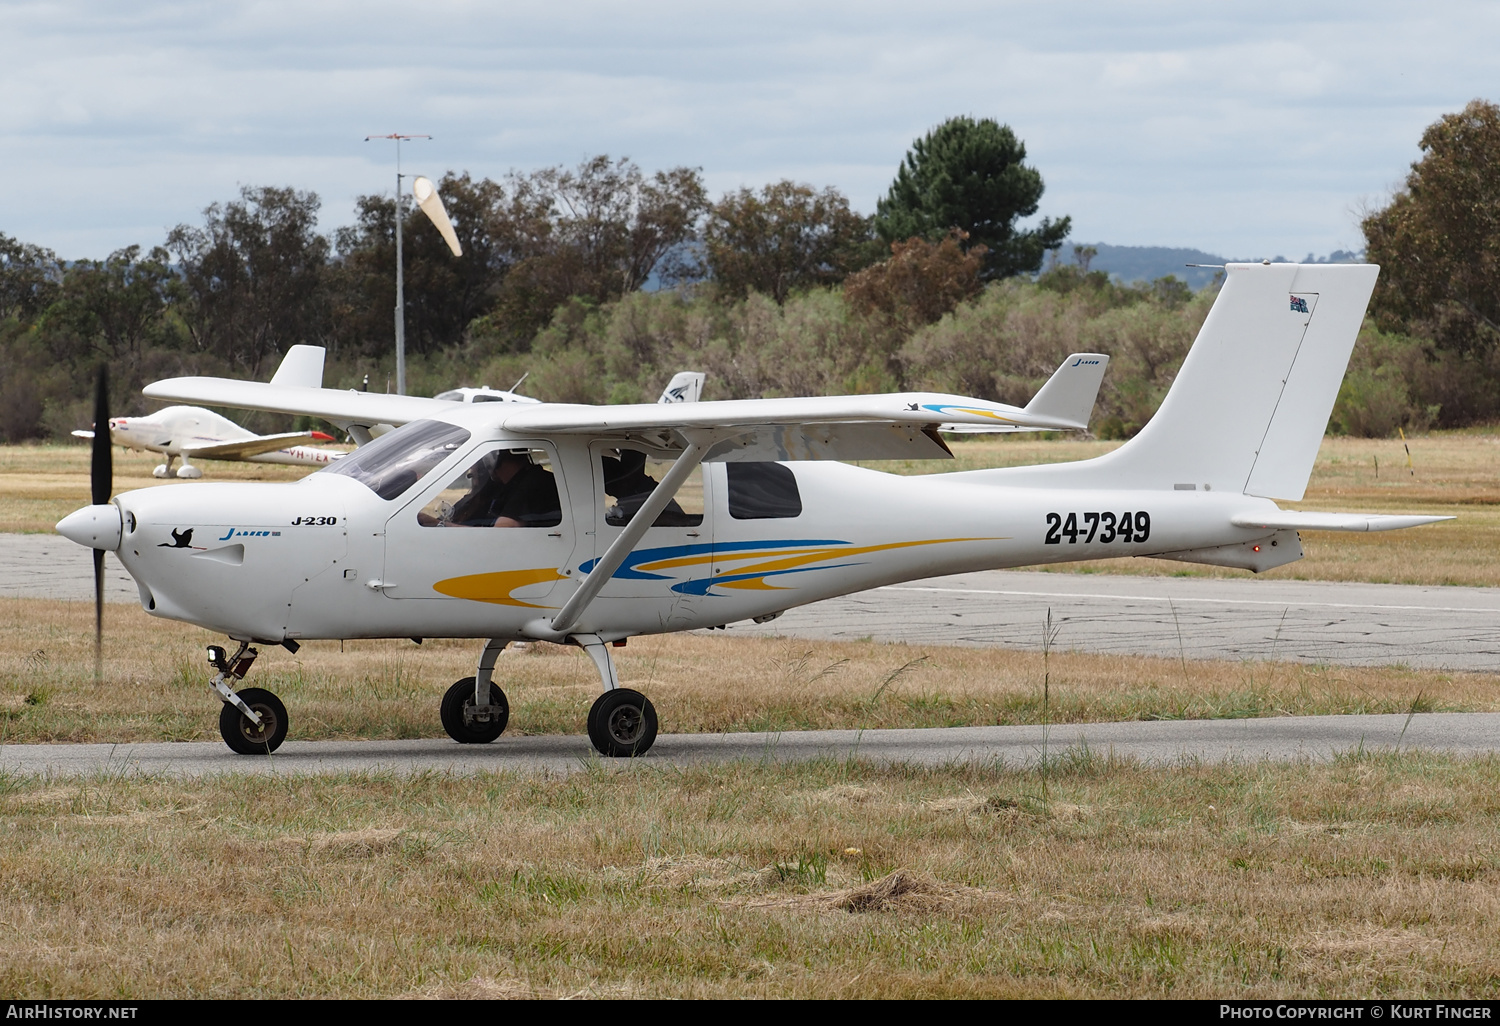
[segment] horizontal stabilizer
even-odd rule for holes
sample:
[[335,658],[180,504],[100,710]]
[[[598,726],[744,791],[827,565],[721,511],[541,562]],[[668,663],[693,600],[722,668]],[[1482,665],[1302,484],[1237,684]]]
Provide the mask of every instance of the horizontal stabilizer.
[[1237,527],[1291,530],[1361,532],[1375,532],[1401,529],[1454,519],[1450,516],[1412,515],[1395,515],[1286,511],[1278,511],[1268,514],[1239,514],[1231,517],[1231,523]]
[[260,436],[247,439],[196,446],[182,446],[183,457],[231,460],[239,460],[309,442],[329,438],[322,432],[309,431]]

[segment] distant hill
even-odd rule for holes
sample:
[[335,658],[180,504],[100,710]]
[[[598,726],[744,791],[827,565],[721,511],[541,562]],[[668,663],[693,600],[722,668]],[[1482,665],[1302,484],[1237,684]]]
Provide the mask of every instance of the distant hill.
[[[1195,290],[1211,283],[1218,268],[1197,268],[1184,266],[1190,264],[1221,264],[1246,259],[1241,257],[1229,262],[1221,256],[1190,248],[1139,246],[1116,246],[1100,242],[1076,244],[1091,246],[1099,251],[1090,264],[1090,269],[1108,271],[1113,278],[1125,283],[1147,282],[1173,274]],[[1357,253],[1339,250],[1319,259],[1308,253],[1303,263],[1334,263],[1355,262],[1363,258]],[[1058,257],[1063,262],[1072,262],[1072,244],[1064,246]],[[1286,258],[1276,255],[1275,262],[1282,262]]]

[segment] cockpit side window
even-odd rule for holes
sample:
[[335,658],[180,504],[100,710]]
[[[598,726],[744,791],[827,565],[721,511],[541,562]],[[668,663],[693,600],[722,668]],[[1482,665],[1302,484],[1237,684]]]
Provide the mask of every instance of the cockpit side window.
[[506,445],[482,453],[460,478],[455,479],[417,514],[418,523],[427,527],[503,527],[520,528],[555,527],[562,523],[562,504],[549,450],[536,447],[516,448]]
[[389,500],[397,498],[470,439],[470,432],[458,426],[438,421],[417,421],[387,433],[317,472],[349,476],[367,486],[382,499]]
[[[661,477],[672,464],[668,462],[649,461],[646,453],[637,449],[605,450],[599,458],[606,497],[605,523],[611,526],[623,526],[629,523],[655,490]],[[700,467],[695,469],[653,523],[652,527],[698,527],[703,523],[703,489]]]
[[795,518],[802,513],[802,503],[795,475],[790,468],[776,462],[728,462],[726,466],[729,511],[732,518],[741,520],[756,519]]

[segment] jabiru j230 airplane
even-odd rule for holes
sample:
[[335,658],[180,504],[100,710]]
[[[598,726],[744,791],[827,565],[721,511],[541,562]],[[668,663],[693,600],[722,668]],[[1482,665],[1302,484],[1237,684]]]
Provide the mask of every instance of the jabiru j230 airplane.
[[408,423],[297,483],[228,483],[133,491],[108,499],[108,465],[95,478],[95,503],[64,518],[57,530],[83,545],[114,552],[136,580],[147,611],[221,632],[239,644],[233,655],[210,648],[222,736],[239,753],[273,751],[287,734],[287,710],[271,692],[238,686],[261,644],[295,648],[305,639],[441,637],[483,639],[475,674],[453,684],[440,704],[441,723],[456,742],[485,743],[500,737],[509,717],[505,694],[491,681],[496,658],[512,640],[537,639],[578,646],[592,659],[603,688],[588,717],[589,738],[603,755],[639,755],[652,747],[658,720],[649,698],[620,684],[609,649],[633,636],[771,619],[792,606],[932,575],[1123,556],[1149,556],[1262,571],[1302,557],[1299,530],[1380,531],[1426,524],[1445,517],[1284,511],[1275,500],[1301,500],[1378,270],[1370,265],[1235,264],[1161,408],[1138,435],[1108,455],[1075,463],[902,477],[837,461],[951,456],[933,425],[967,423],[1064,430],[1084,428],[1105,358],[1073,357],[1024,409],[959,396],[923,393],[621,406],[457,406]]

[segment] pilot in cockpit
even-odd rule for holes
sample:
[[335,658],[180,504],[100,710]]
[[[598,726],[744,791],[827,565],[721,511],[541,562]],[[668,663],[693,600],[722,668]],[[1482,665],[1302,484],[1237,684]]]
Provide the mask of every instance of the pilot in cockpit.
[[423,512],[417,516],[423,526],[514,527],[556,526],[561,523],[561,505],[555,477],[550,471],[534,463],[526,450],[501,450],[484,456],[469,469],[470,491],[454,505],[449,516],[439,517]]

